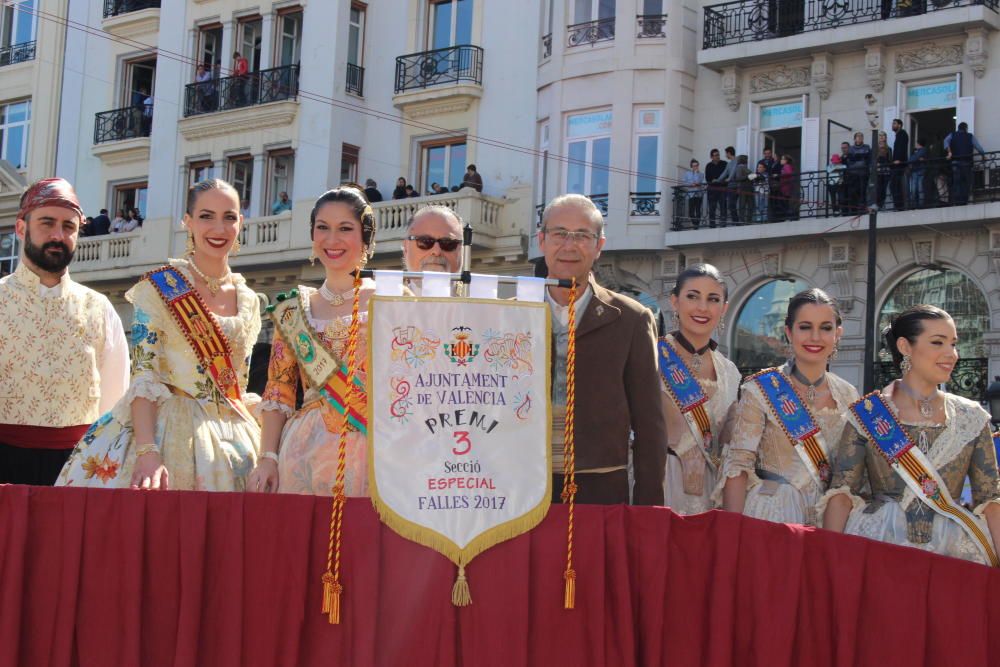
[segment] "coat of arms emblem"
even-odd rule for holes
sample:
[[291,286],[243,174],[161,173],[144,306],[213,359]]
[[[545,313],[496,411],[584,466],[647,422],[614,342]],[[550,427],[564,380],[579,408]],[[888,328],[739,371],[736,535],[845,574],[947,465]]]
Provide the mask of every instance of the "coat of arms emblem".
[[467,366],[479,353],[480,344],[470,342],[471,332],[471,328],[462,326],[452,328],[453,334],[453,341],[444,345],[446,354],[452,362],[460,366]]

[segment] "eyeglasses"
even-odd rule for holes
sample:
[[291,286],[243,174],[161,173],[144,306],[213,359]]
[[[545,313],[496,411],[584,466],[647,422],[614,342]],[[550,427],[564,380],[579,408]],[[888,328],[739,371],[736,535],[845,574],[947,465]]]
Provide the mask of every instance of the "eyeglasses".
[[556,228],[549,231],[543,230],[547,237],[551,238],[561,245],[568,243],[572,243],[577,245],[594,243],[601,237],[597,234],[583,230],[577,231],[573,231],[560,228]]
[[443,252],[451,252],[457,249],[462,240],[456,238],[448,237],[435,238],[430,236],[417,236],[411,235],[406,237],[406,240],[414,241],[419,249],[424,250],[431,250],[434,246],[436,242]]

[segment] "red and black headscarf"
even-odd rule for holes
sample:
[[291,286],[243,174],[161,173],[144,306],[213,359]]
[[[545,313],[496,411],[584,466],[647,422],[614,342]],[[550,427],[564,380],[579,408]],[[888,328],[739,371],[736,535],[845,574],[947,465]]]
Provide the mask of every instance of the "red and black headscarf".
[[17,217],[22,220],[35,209],[48,206],[56,206],[69,209],[76,213],[81,224],[85,217],[76,194],[71,184],[63,178],[46,178],[38,181],[30,186],[21,198]]

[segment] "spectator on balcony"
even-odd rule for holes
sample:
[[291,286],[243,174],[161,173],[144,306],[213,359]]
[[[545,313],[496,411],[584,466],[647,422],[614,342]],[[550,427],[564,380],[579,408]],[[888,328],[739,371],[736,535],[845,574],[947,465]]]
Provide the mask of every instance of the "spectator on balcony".
[[869,174],[871,155],[871,147],[864,142],[864,134],[857,131],[854,135],[854,143],[848,148],[847,166],[845,174],[848,194],[848,206],[852,214],[856,214],[866,207],[867,201],[866,193]]
[[716,217],[717,211],[721,211],[722,222],[724,225],[727,214],[726,193],[724,185],[719,182],[727,166],[727,162],[720,159],[720,152],[716,147],[710,150],[710,161],[706,166],[704,177],[708,185],[707,190],[709,226],[714,228],[716,224]]
[[749,177],[752,182],[755,202],[755,208],[754,223],[764,223],[768,221],[769,215],[768,215],[770,199],[770,177],[768,168],[765,162],[762,160],[756,164],[756,173],[750,175]]
[[81,226],[78,237],[88,237],[93,235],[92,232],[93,226],[92,228],[93,217],[87,216]]
[[91,223],[91,236],[105,235],[109,234],[111,230],[111,221],[108,215],[108,209],[101,209],[99,215],[94,217]]
[[735,189],[737,193],[738,213],[735,219],[737,222],[748,223],[752,222],[753,218],[754,205],[753,196],[753,185],[750,179],[750,172],[747,155],[740,155],[735,159],[736,166],[733,172],[733,180],[730,182],[735,185]]
[[141,136],[149,136],[151,129],[153,117],[153,108],[154,100],[151,93],[144,98],[142,108],[143,112],[141,128],[142,128],[142,132]]
[[477,171],[477,167],[473,164],[467,165],[467,170],[463,178],[460,188],[470,187],[474,189],[478,192],[482,192],[483,188],[483,181],[481,176]]
[[141,224],[141,219],[136,211],[127,209],[125,212],[125,217],[121,232],[131,232],[138,228]]
[[887,191],[890,179],[890,165],[892,156],[892,152],[888,145],[887,132],[881,131],[878,134],[878,143],[876,149],[876,163],[877,167],[876,192],[876,202],[880,209],[884,208]]
[[233,55],[234,62],[233,73],[232,91],[234,102],[233,106],[245,106],[247,102],[246,90],[249,74],[249,61],[237,51]]
[[366,180],[366,186],[364,189],[364,193],[370,203],[381,202],[383,201],[383,197],[378,189],[376,181],[370,178]]
[[408,184],[404,187],[408,198],[415,198],[420,197],[419,192],[411,185]]
[[116,211],[116,215],[111,224],[111,233],[119,233],[123,232],[127,220],[124,212],[121,208]]
[[399,177],[395,188],[392,194],[392,200],[406,199],[409,195],[407,190],[408,186],[404,177]]
[[910,206],[916,208],[920,208],[926,205],[925,190],[925,180],[926,172],[925,163],[928,158],[928,150],[926,146],[925,138],[917,138],[915,142],[914,151],[910,156],[908,162],[910,168],[909,185],[909,196]]
[[950,203],[957,205],[965,205],[968,201],[974,151],[978,151],[981,156],[985,158],[985,151],[973,134],[969,131],[967,122],[960,122],[956,131],[949,134],[944,141],[944,147],[952,167],[952,181]]
[[781,166],[779,161],[774,158],[772,148],[763,148],[763,158],[757,163],[765,165],[768,178],[773,180],[776,185],[781,173]]
[[892,166],[891,191],[895,210],[906,210],[906,168],[910,154],[908,133],[904,130],[902,120],[897,118],[892,120],[892,128],[895,134],[892,149]]
[[132,219],[135,223],[135,226],[138,227],[142,227],[144,220],[144,218],[138,208],[132,208]]
[[835,154],[830,157],[830,161],[826,168],[827,174],[827,190],[830,210],[834,215],[842,213],[844,198],[844,173],[846,166],[842,155]]
[[779,221],[798,219],[798,209],[797,176],[793,159],[789,154],[785,154],[780,157],[781,172],[779,183],[779,194],[774,205],[777,211],[775,218]]
[[700,227],[702,208],[702,203],[705,192],[705,175],[699,170],[700,164],[697,159],[690,160],[690,170],[685,173],[683,179],[686,192],[688,218],[690,219],[692,226],[696,229]]
[[215,95],[215,85],[211,68],[206,64],[199,64],[196,71],[195,104],[198,110],[203,113],[211,110],[217,106]]
[[283,212],[292,210],[292,204],[289,199],[287,192],[281,191],[279,194],[278,199],[273,203],[271,211],[273,215],[277,215]]
[[242,199],[240,206],[240,214],[245,218],[250,218],[249,205],[249,201],[246,199]]
[[720,221],[723,227],[726,223],[726,211],[728,210],[730,220],[734,223],[739,222],[739,194],[738,187],[735,182],[734,174],[738,164],[735,154],[735,148],[730,146],[725,149],[726,161],[725,159],[726,167],[721,176],[714,182],[720,186],[725,186],[724,200],[722,202],[722,207],[723,213]]

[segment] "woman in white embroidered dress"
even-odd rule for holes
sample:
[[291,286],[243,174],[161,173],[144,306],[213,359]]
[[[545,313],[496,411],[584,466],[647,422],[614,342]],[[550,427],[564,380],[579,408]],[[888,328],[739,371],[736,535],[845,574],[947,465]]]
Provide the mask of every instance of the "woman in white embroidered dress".
[[[124,397],[87,432],[64,467],[56,485],[226,491],[242,490],[256,460],[261,430],[244,407],[236,408],[226,400],[152,283],[144,278],[125,294],[134,307],[131,385]],[[231,361],[241,388],[245,390],[251,350],[260,330],[260,301],[241,276],[230,271],[229,253],[238,247],[238,236],[242,225],[238,196],[232,185],[217,178],[198,183],[189,190],[183,222],[188,234],[187,259],[168,261],[194,288],[228,343]]]
[[[954,500],[959,498],[967,475],[970,481],[975,515],[985,520],[995,549],[1000,548],[1000,475],[990,429],[990,416],[978,403],[938,389],[939,385],[948,382],[958,358],[956,328],[951,316],[936,306],[917,305],[901,313],[884,332],[886,343],[902,376],[880,392],[911,440],[932,464]],[[851,426],[844,431],[840,455],[835,464],[831,486],[818,507],[826,528],[986,564],[984,552],[957,522],[938,514],[919,499],[855,425],[852,417]]]
[[[707,451],[683,415],[669,392],[664,378],[662,401],[667,428],[668,457],[666,462],[665,491],[666,505],[681,514],[692,514],[707,511],[715,507],[710,497],[715,486],[719,436],[731,407],[736,403],[740,377],[737,367],[718,350],[711,335],[728,309],[728,288],[717,268],[708,264],[696,264],[687,268],[679,275],[669,298],[676,317],[677,330],[664,337],[698,381],[708,400],[705,407],[711,427],[713,441]],[[714,458],[710,465],[706,456]]]
[[[755,380],[746,379],[742,387],[740,400],[732,418],[729,441],[724,449],[722,467],[715,497],[722,495],[723,509],[777,522],[816,525],[815,507],[829,482],[818,478],[802,460],[769,406],[766,397]],[[813,288],[796,294],[789,302],[785,323],[785,333],[792,350],[792,358],[780,368],[820,428],[820,435],[826,446],[826,458],[831,465],[845,424],[847,407],[858,397],[857,389],[826,369],[843,332],[841,315],[835,301],[823,291]]]
[[[251,476],[247,490],[320,495],[331,495],[336,478],[339,439],[343,416],[332,408],[300,370],[295,351],[275,326],[267,385],[262,398],[262,455]],[[300,285],[296,296],[311,328],[315,344],[321,344],[338,360],[347,363],[345,356],[352,316],[354,269],[364,265],[374,250],[375,221],[373,212],[363,193],[353,186],[341,186],[322,195],[316,202],[310,215],[311,259],[318,259],[325,269],[326,279],[319,289]],[[367,452],[365,436],[351,428],[347,438],[345,492],[348,496],[367,496]],[[368,300],[375,288],[374,282],[366,278],[360,288],[360,323],[356,352],[356,373],[364,382],[366,369],[366,332]],[[295,395],[300,380],[304,388],[303,406],[295,411]]]

